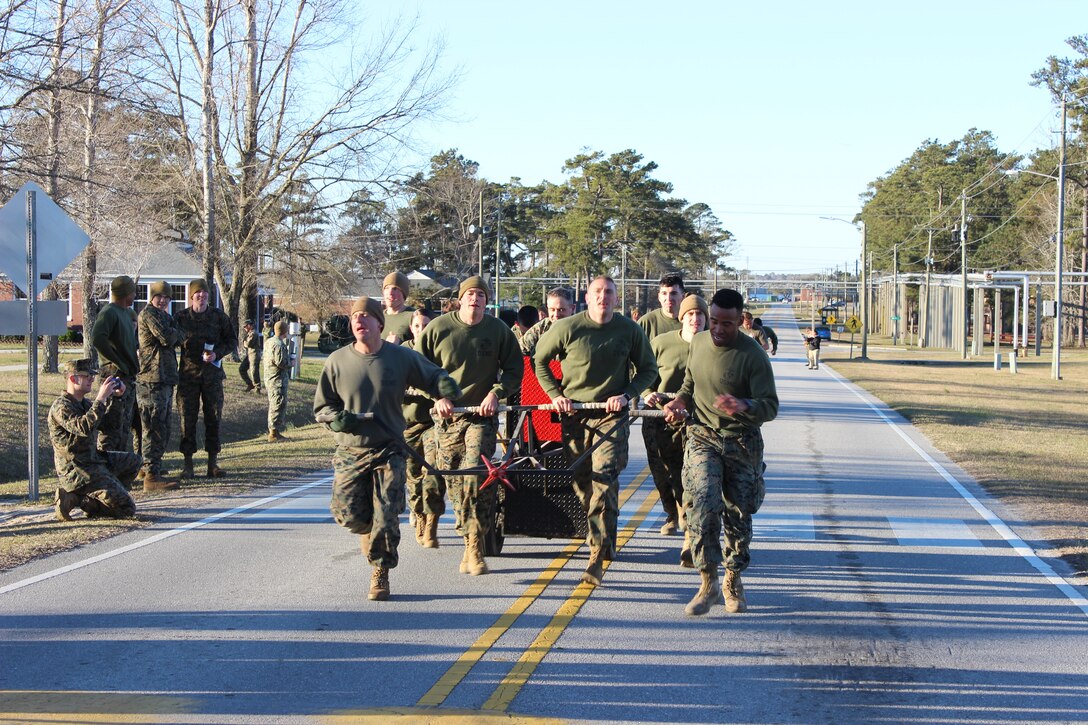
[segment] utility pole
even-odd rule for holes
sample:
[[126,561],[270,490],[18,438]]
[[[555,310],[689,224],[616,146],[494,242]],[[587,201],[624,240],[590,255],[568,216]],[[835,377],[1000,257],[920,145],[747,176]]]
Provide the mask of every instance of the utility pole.
[[966,189],[961,194],[961,211],[960,230],[961,252],[962,302],[962,320],[961,359],[967,360],[968,354],[968,328],[969,324],[967,304],[968,300],[967,273],[967,253],[966,249],[967,233],[966,200]]
[[893,346],[898,344],[899,319],[900,317],[899,310],[899,295],[898,272],[898,248],[899,244],[893,244],[893,295],[892,338]]
[[1066,173],[1066,101],[1063,96],[1061,106],[1061,132],[1059,148],[1058,188],[1059,194],[1056,233],[1055,272],[1055,317],[1053,341],[1052,368],[1052,379],[1061,380],[1061,365],[1062,307],[1062,286],[1064,243],[1065,183]]
[[501,253],[501,245],[502,241],[501,228],[503,197],[501,191],[498,198],[496,237],[495,268],[495,281],[494,285],[495,303],[495,316],[499,318],[499,314],[501,303],[500,285]]
[[867,228],[864,221],[860,222],[862,241],[862,261],[861,284],[862,290],[861,343],[860,360],[868,359],[867,353],[868,333],[870,324],[869,319],[869,281],[871,277],[871,259],[868,254],[867,241]]
[[926,256],[925,291],[925,305],[922,311],[922,323],[920,327],[921,332],[920,347],[926,347],[929,343],[930,306],[931,302],[931,284],[933,232],[937,230],[927,227],[928,239]]
[[483,193],[481,189],[479,197],[479,230],[477,242],[478,242],[478,274],[482,279],[483,275],[483,228],[484,224],[483,201]]

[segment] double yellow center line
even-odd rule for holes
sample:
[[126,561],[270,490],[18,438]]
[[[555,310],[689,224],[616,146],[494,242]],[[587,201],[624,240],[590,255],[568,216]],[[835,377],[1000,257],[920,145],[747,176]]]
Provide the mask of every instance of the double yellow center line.
[[[416,704],[420,707],[439,707],[484,655],[544,591],[570,560],[581,545],[581,541],[573,540],[545,568],[538,577],[495,623],[484,632],[458,659],[426,694]],[[595,587],[584,582],[579,584],[485,703],[483,710],[501,711],[506,709],[588,599]],[[616,545],[617,553],[629,541],[658,499],[657,489],[652,489],[628,523],[618,534]],[[623,506],[636,492],[650,473],[645,467],[621,493],[619,505]],[[604,562],[605,569],[611,562]]]

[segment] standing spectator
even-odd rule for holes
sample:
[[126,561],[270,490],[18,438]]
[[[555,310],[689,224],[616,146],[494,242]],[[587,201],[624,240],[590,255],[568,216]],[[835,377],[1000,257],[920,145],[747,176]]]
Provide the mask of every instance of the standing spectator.
[[[753,339],[740,333],[744,298],[736,290],[719,289],[710,302],[708,332],[697,334],[692,341],[684,382],[676,398],[665,406],[668,421],[679,424],[691,412],[683,473],[685,500],[690,506],[687,519],[694,565],[701,573],[702,585],[685,610],[690,615],[703,615],[723,597],[718,578],[718,566],[725,563],[725,608],[730,613],[746,611],[747,605],[740,574],[749,566],[753,516],[760,507],[765,495],[762,424],[776,418],[779,405],[770,359]],[[725,549],[721,543],[723,516]]]
[[668,274],[659,279],[659,287],[658,300],[661,306],[638,319],[637,322],[651,342],[659,334],[680,329],[680,322],[677,316],[678,310],[685,293],[683,278],[677,274]]
[[267,417],[268,429],[268,442],[287,439],[283,434],[286,427],[286,407],[291,365],[291,356],[286,340],[289,328],[288,321],[280,319],[274,326],[274,336],[266,340],[263,352],[264,378],[268,401],[268,413]]
[[66,390],[51,406],[48,417],[48,424],[54,455],[54,462],[60,484],[54,495],[54,510],[57,520],[69,521],[72,508],[81,508],[89,518],[106,517],[115,518],[132,517],[135,513],[135,503],[127,491],[141,467],[141,457],[133,453],[120,451],[100,451],[98,445],[98,427],[105,413],[108,398],[124,396],[124,382],[114,376],[103,379],[95,399],[88,400],[97,372],[89,358],[65,362]]
[[383,297],[385,321],[384,333],[387,341],[398,344],[411,337],[410,325],[414,308],[406,305],[406,301],[410,291],[410,283],[406,275],[398,271],[389,273],[383,280]]
[[[671,535],[686,528],[686,524],[681,473],[684,461],[685,428],[668,424],[661,418],[645,418],[642,422],[642,429],[649,465],[666,519],[660,530],[661,535]],[[708,307],[702,297],[693,294],[685,297],[678,310],[682,326],[680,330],[659,335],[650,343],[658,368],[658,375],[654,383],[644,392],[644,401],[647,407],[660,407],[679,391],[684,379],[691,340],[695,334],[705,329]]]
[[[520,389],[525,366],[512,330],[499,319],[485,314],[490,292],[482,277],[472,275],[459,286],[460,307],[456,312],[439,317],[424,330],[416,350],[446,371],[463,392],[459,406],[479,406],[479,413],[461,413],[439,423],[437,461],[439,470],[450,470],[482,466],[482,458],[490,459],[496,450],[498,425],[497,408],[501,401]],[[464,537],[465,549],[460,568],[461,573],[481,575],[489,572],[483,553],[483,539],[494,524],[491,517],[495,488],[479,489],[485,477],[481,475],[450,476],[448,483],[450,500],[455,512],[456,531]]]
[[140,313],[138,319],[138,335],[140,350],[140,369],[137,379],[139,407],[143,440],[142,450],[144,458],[143,477],[145,491],[174,490],[179,486],[177,482],[164,480],[162,461],[169,441],[171,412],[175,387],[178,383],[178,366],[175,349],[186,335],[169,312],[171,297],[170,285],[163,280],[150,285],[151,302]]
[[771,356],[775,356],[777,352],[778,340],[776,333],[772,328],[764,324],[760,317],[754,317],[752,321],[753,328],[761,329],[770,343],[771,347],[770,352]]
[[91,343],[101,359],[100,383],[111,377],[116,377],[123,382],[123,395],[107,398],[105,415],[100,422],[98,446],[103,450],[116,451],[132,451],[132,422],[136,393],[136,376],[139,370],[136,335],[130,311],[134,303],[137,287],[132,278],[122,274],[111,281],[111,301],[99,312],[91,333]]
[[[318,416],[336,414],[329,427],[335,433],[334,476],[331,510],[338,524],[359,535],[361,549],[373,569],[368,599],[387,600],[390,594],[389,569],[397,567],[400,536],[399,516],[405,509],[405,458],[402,438],[405,427],[401,403],[409,385],[435,397],[447,412],[452,406],[450,399],[460,398],[460,389],[444,371],[408,348],[382,341],[384,317],[379,301],[364,296],[355,301],[350,317],[355,343],[336,350],[326,359],[315,394],[314,413]],[[373,421],[358,417],[362,413],[374,414]]]
[[[562,435],[572,461],[601,439],[606,439],[574,473],[574,489],[587,516],[590,557],[582,581],[595,585],[602,583],[604,561],[614,559],[618,521],[618,480],[628,461],[629,416],[627,411],[631,400],[652,383],[658,372],[648,339],[638,324],[615,312],[616,288],[612,278],[600,275],[590,283],[586,297],[587,310],[558,322],[538,341],[534,358],[534,368],[542,388],[562,415]],[[576,403],[605,402],[605,410],[574,410]],[[560,360],[562,379],[557,381],[548,364],[554,357]]]
[[255,390],[258,394],[262,392],[261,373],[260,369],[263,343],[262,336],[256,331],[253,320],[246,320],[243,326],[243,349],[244,357],[241,361],[238,370],[239,374],[246,386],[246,393]]
[[546,297],[547,317],[535,324],[522,336],[520,343],[522,354],[533,357],[536,345],[541,335],[549,329],[556,321],[569,317],[574,312],[574,295],[570,289],[563,287],[557,287],[548,291]]
[[820,352],[821,340],[817,332],[812,328],[807,328],[803,333],[804,346],[806,351],[808,364],[808,369],[818,369]]
[[195,279],[188,285],[189,307],[177,312],[175,317],[179,325],[188,335],[182,344],[177,401],[181,423],[181,438],[180,449],[184,456],[183,477],[194,477],[193,456],[197,448],[196,439],[197,420],[202,408],[204,419],[204,447],[208,455],[207,476],[211,478],[225,476],[224,472],[217,464],[217,457],[221,447],[219,431],[224,399],[222,359],[237,348],[235,329],[229,318],[222,310],[209,305],[209,287],[203,279]]
[[[426,472],[420,460],[410,455],[406,460],[406,467],[409,511],[414,515],[415,536],[418,543],[425,548],[440,548],[437,533],[440,517],[445,511],[445,482],[442,477]],[[421,459],[431,462],[436,460],[436,431],[432,411],[434,400],[416,388],[409,388],[403,400],[403,413],[406,424],[404,435],[405,442]],[[415,310],[413,314],[411,326],[412,339],[405,341],[402,345],[416,351],[420,338],[431,319],[425,310]]]

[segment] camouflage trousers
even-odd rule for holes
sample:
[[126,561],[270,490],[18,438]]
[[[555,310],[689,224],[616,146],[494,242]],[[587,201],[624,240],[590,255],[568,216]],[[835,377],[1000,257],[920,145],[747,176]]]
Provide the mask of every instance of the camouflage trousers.
[[647,454],[648,464],[661,500],[662,508],[667,517],[676,521],[678,516],[678,507],[683,507],[683,494],[682,471],[684,459],[685,431],[684,426],[674,426],[667,424],[663,418],[642,418],[642,432]]
[[[106,402],[106,410],[100,422],[98,432],[98,449],[106,451],[114,451],[129,452],[133,451],[132,438],[133,413],[137,392],[137,386],[136,381],[122,378],[126,388],[123,396],[111,396]],[[99,375],[98,386],[109,376],[104,371]]]
[[[420,461],[412,457],[406,457],[408,506],[416,516],[427,515],[441,516],[445,511],[445,482],[442,477],[433,475],[427,472]],[[432,422],[412,423],[405,430],[404,437],[406,444],[414,450],[427,461],[433,463],[436,459],[437,432]]]
[[239,375],[248,388],[253,387],[261,388],[262,384],[261,382],[260,361],[260,355],[255,352],[250,352],[242,358],[238,368]]
[[404,453],[398,443],[390,443],[380,448],[360,448],[337,446],[333,458],[334,479],[330,508],[336,522],[356,534],[369,534],[369,549],[365,552],[370,565],[392,568],[397,566],[400,535],[399,515],[405,510],[405,464]]
[[134,452],[101,452],[106,459],[106,463],[92,466],[79,470],[79,478],[84,482],[73,482],[62,478],[61,487],[79,496],[79,506],[89,518],[124,518],[134,516],[136,509],[135,502],[126,489],[131,486],[142,465],[142,458]]
[[281,378],[273,377],[266,379],[266,389],[268,401],[268,407],[267,422],[269,431],[285,432],[286,427],[287,394],[289,382],[289,378],[285,375]]
[[[687,526],[691,536],[693,563],[698,570],[715,570],[722,564],[729,570],[740,572],[749,566],[752,535],[752,516],[759,510],[765,495],[763,452],[764,444],[760,429],[750,429],[739,437],[724,437],[715,430],[692,424],[688,429],[683,476],[684,491],[689,508],[687,515]],[[724,552],[721,540],[724,532]]]
[[222,371],[216,376],[212,370],[207,370],[198,378],[182,377],[176,390],[176,401],[181,423],[181,439],[179,450],[185,455],[190,456],[197,451],[196,432],[199,413],[203,408],[204,420],[204,449],[209,453],[218,453],[221,448],[219,430],[224,399]]
[[617,535],[619,506],[619,476],[627,466],[630,428],[627,410],[618,413],[578,412],[561,417],[561,428],[567,451],[573,461],[600,440],[604,440],[575,471],[573,477],[574,490],[587,517],[587,543],[593,548],[599,548],[606,559],[614,558]]
[[[482,456],[490,460],[496,449],[497,441],[497,418],[466,414],[461,414],[438,422],[436,429],[436,467],[442,470],[483,467]],[[455,514],[455,526],[457,533],[466,537],[474,534],[482,536],[492,528],[491,514],[496,493],[493,485],[481,491],[480,486],[486,476],[480,475],[451,475],[446,479],[450,502]]]
[[174,385],[168,384],[139,382],[136,387],[142,434],[142,451],[144,459],[144,470],[157,475],[162,473],[162,459],[167,449],[170,433],[170,419],[173,403]]

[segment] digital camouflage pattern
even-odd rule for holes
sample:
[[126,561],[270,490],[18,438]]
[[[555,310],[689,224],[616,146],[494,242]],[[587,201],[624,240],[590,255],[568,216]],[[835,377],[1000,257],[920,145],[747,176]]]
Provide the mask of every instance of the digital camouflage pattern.
[[129,517],[135,514],[135,503],[126,490],[125,484],[130,486],[140,468],[142,461],[140,456],[129,452],[99,452],[96,441],[98,428],[105,410],[104,403],[86,399],[78,401],[66,392],[55,400],[48,415],[49,432],[54,453],[54,464],[63,489],[80,496],[80,506],[88,516]]
[[245,335],[243,342],[244,358],[239,366],[239,375],[248,388],[256,387],[260,388],[262,384],[261,379],[261,365],[262,347],[264,339],[255,328]]
[[[760,428],[747,428],[739,436],[727,436],[701,425],[690,425],[688,431],[683,477],[685,496],[690,508],[687,520],[694,566],[699,570],[714,570],[722,564],[729,570],[740,572],[749,566],[752,535],[752,516],[759,510],[765,495],[763,452],[764,444]],[[723,531],[725,544],[723,549],[721,539]]]
[[[112,396],[107,400],[105,412],[100,422],[98,434],[98,448],[108,451],[131,452],[133,448],[132,425],[133,415],[136,403],[136,380],[124,380],[125,390],[121,396]],[[102,368],[96,384],[100,386],[110,375],[109,371],[117,372],[115,368],[107,365]]]
[[601,549],[604,559],[614,558],[618,524],[619,475],[627,467],[630,429],[628,411],[606,414],[594,412],[577,412],[561,417],[562,436],[572,461],[604,436],[606,440],[573,473],[573,488],[587,517],[588,528],[587,542],[591,547]]
[[170,384],[138,382],[137,393],[142,431],[142,450],[144,458],[144,470],[159,476],[163,471],[162,459],[167,450],[170,434],[170,423],[175,386]]
[[286,428],[286,416],[287,396],[290,373],[290,353],[286,342],[276,336],[265,340],[263,355],[263,372],[268,401],[268,413],[267,418],[268,430],[282,433]]
[[[447,419],[441,419],[437,425],[437,468],[442,470],[483,467],[482,456],[490,460],[496,449],[497,439],[497,418],[466,414],[459,414]],[[452,475],[447,477],[447,487],[451,504],[455,515],[455,527],[458,534],[466,537],[475,534],[483,537],[494,523],[489,519],[495,493],[494,485],[480,491],[485,475]]]
[[221,450],[219,430],[224,399],[223,384],[225,374],[220,365],[203,362],[202,356],[205,344],[212,345],[218,363],[235,351],[237,344],[236,335],[228,316],[217,308],[208,307],[203,313],[196,313],[190,308],[179,311],[174,317],[187,336],[181,347],[179,381],[176,393],[176,401],[181,421],[181,440],[179,448],[184,455],[191,456],[197,449],[196,439],[197,421],[202,409],[204,416],[204,451],[216,454]]
[[642,418],[642,429],[650,471],[659,494],[663,510],[667,517],[675,521],[678,520],[678,504],[683,504],[683,491],[682,472],[684,461],[685,437],[685,427],[669,425],[663,418]]
[[[411,456],[406,456],[408,503],[411,511],[418,516],[429,515],[441,516],[445,511],[445,500],[446,488],[444,479],[426,471],[420,461]],[[405,443],[426,461],[435,461],[437,457],[437,432],[432,421],[425,423],[411,423],[406,427],[404,435]]]
[[380,447],[357,448],[337,445],[333,457],[334,480],[330,508],[336,522],[356,534],[369,534],[369,550],[365,553],[370,565],[391,568],[396,567],[399,560],[397,551],[400,539],[399,515],[405,510],[405,486],[406,470],[404,452],[396,442]]
[[170,433],[170,417],[172,412],[174,391],[179,379],[177,360],[175,349],[185,337],[185,333],[172,316],[149,304],[140,313],[138,319],[138,337],[140,352],[140,370],[137,376],[136,394],[142,433],[142,451],[144,458],[144,470],[158,475],[162,473],[162,459],[167,449]]
[[554,322],[551,318],[545,318],[539,321],[522,334],[519,342],[522,353],[530,358],[534,356],[535,352],[536,346],[541,336],[551,328]]

